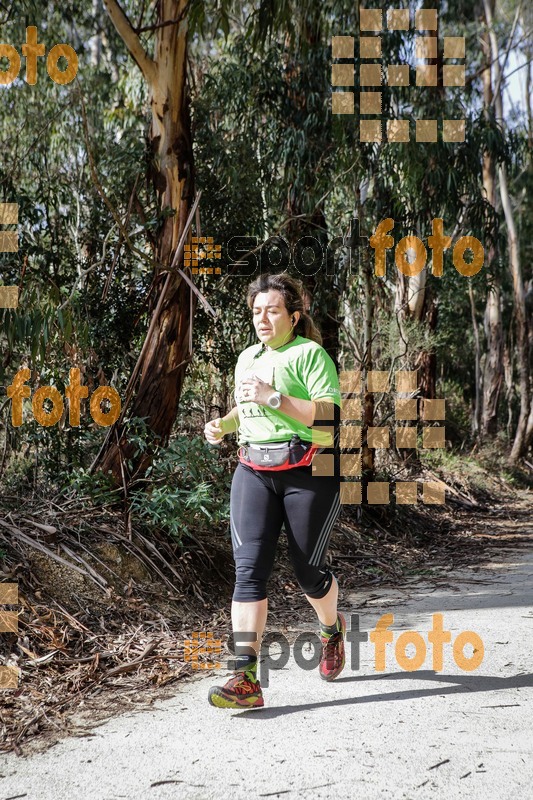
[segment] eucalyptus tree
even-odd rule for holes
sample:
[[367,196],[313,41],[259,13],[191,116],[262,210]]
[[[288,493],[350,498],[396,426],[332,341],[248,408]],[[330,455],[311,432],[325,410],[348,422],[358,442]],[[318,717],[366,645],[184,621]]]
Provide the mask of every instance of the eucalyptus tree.
[[[186,366],[190,359],[190,330],[197,300],[178,265],[183,264],[183,256],[176,252],[181,239],[187,235],[186,225],[194,199],[194,168],[190,122],[187,74],[188,37],[187,20],[190,4],[185,0],[163,0],[151,9],[149,20],[144,19],[145,3],[130,3],[123,9],[116,0],[104,0],[105,6],[115,27],[140,71],[148,89],[151,121],[148,143],[150,154],[150,175],[158,201],[160,211],[165,215],[158,230],[153,254],[155,262],[153,279],[155,288],[151,295],[152,323],[136,369],[140,379],[132,400],[133,382],[128,388],[126,402],[130,401],[129,416],[146,418],[157,442],[167,443],[175,417]],[[126,461],[138,472],[142,472],[150,457],[136,459],[134,450],[119,423],[116,429],[111,430],[93,466],[106,472],[111,471],[117,480],[128,479]],[[153,40],[149,47],[143,43],[141,35],[150,33]],[[118,423],[124,419],[125,407]],[[138,22],[132,22],[134,13]]]
[[[520,393],[520,410],[510,457],[511,463],[516,463],[526,447],[531,398],[528,331],[526,303],[517,229],[509,187],[506,164],[499,164],[498,177],[499,190],[507,228],[509,255],[509,265],[513,280],[513,294],[516,323],[516,351]],[[503,76],[498,39],[495,27],[494,3],[490,0],[483,0],[494,72],[495,86],[494,92],[496,119],[504,127],[504,117],[502,91]]]

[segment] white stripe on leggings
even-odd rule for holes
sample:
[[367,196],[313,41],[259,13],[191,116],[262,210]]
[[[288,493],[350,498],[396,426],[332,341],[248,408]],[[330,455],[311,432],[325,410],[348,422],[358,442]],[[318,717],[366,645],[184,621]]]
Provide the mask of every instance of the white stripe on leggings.
[[327,529],[324,533],[321,538],[321,542],[319,551],[314,559],[314,563],[318,566],[322,558],[323,552],[327,544],[329,536],[337,518],[340,507],[340,498],[337,503]]
[[327,518],[320,533],[313,552],[309,561],[309,564],[314,566],[320,563],[321,552],[327,540],[327,538],[334,523],[336,518],[336,512],[340,506],[340,494],[336,494],[334,501]]
[[237,532],[232,515],[230,510],[230,527],[232,536],[232,540],[235,550],[242,542]]
[[325,549],[326,549],[330,535],[338,515],[340,508],[340,499],[336,507],[334,514],[322,543],[320,550],[315,559],[315,562],[317,566],[320,564]]

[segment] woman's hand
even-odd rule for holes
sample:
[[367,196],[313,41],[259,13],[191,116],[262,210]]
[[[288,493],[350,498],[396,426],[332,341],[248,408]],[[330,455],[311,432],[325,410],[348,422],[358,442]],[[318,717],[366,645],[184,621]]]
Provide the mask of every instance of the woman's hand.
[[204,428],[204,434],[207,440],[210,444],[217,445],[221,442],[225,434],[223,430],[223,423],[221,418],[217,418],[208,422],[207,422]]
[[269,398],[275,390],[271,385],[263,381],[255,375],[251,378],[245,378],[241,381],[237,390],[240,402],[255,402],[262,405],[267,405]]

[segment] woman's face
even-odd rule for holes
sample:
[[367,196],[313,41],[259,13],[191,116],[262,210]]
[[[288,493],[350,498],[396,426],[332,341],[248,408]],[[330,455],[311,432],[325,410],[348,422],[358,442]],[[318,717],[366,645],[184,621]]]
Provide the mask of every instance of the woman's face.
[[[285,306],[282,294],[277,290],[272,289],[267,292],[261,292],[257,294],[253,303],[253,322],[259,340],[263,343],[274,349],[290,341],[292,337],[292,327],[291,318]],[[294,312],[295,324],[299,317],[299,312]]]

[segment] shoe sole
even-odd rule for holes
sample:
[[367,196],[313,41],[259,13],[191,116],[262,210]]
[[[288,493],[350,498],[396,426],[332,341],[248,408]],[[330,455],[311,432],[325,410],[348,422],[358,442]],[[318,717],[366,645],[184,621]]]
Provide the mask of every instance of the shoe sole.
[[208,699],[210,704],[219,708],[258,708],[264,706],[263,696],[256,693],[238,699],[234,696],[229,696],[219,687],[213,687],[209,690]]
[[[329,673],[328,675],[323,675],[320,671],[319,673],[321,679],[327,681],[331,681],[335,679],[341,673],[345,666],[346,661],[345,654],[345,647],[343,653],[343,657],[342,662],[340,666],[336,672]],[[338,615],[341,620],[341,629],[343,636],[343,641],[346,633],[346,621],[344,615],[340,612],[338,612]]]

